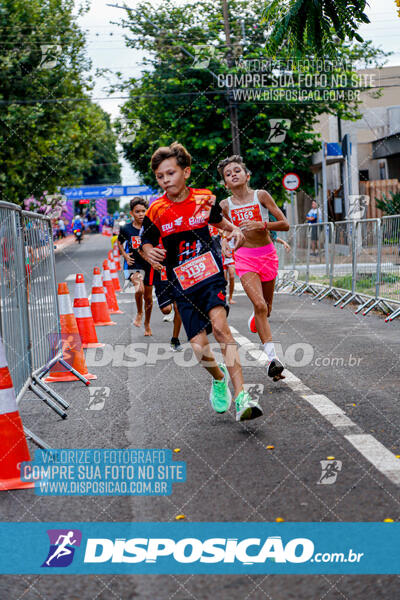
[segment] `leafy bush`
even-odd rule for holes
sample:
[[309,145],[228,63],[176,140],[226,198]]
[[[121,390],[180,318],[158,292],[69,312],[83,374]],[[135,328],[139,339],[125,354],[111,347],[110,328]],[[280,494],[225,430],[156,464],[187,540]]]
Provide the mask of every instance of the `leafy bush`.
[[378,208],[382,210],[385,214],[390,215],[396,215],[400,214],[400,192],[390,192],[391,199],[384,194],[382,199],[376,199],[376,204]]

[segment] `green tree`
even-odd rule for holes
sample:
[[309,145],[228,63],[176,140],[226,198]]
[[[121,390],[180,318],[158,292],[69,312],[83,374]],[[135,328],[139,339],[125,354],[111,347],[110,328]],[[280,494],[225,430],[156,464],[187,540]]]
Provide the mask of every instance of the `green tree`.
[[[129,89],[130,98],[123,107],[125,123],[131,123],[135,139],[123,144],[125,156],[142,178],[143,183],[154,186],[154,177],[149,168],[150,155],[160,145],[166,145],[176,140],[186,145],[194,157],[192,184],[199,187],[210,187],[221,195],[225,193],[216,170],[217,162],[231,154],[231,130],[225,82],[227,77],[254,75],[249,85],[243,79],[230,91],[238,106],[242,154],[252,171],[252,185],[256,188],[266,188],[280,201],[287,199],[280,180],[286,172],[295,171],[300,175],[303,189],[309,193],[313,192],[313,182],[309,167],[312,154],[320,148],[320,141],[312,129],[317,117],[326,112],[339,113],[342,118],[358,119],[357,100],[351,100],[347,89],[343,90],[342,98],[303,102],[265,100],[262,92],[275,87],[277,75],[271,68],[269,48],[265,45],[265,31],[261,25],[263,9],[256,0],[231,0],[229,4],[234,60],[234,66],[228,67],[228,51],[223,34],[221,5],[210,0],[189,3],[179,7],[169,0],[156,9],[146,1],[130,11],[121,25],[129,30],[127,37],[129,46],[144,51],[146,65],[141,77],[124,83],[124,90]],[[315,77],[321,75],[314,66],[292,64],[288,75],[286,65],[292,58],[288,48],[283,48],[280,55],[284,64],[278,67],[280,88],[296,88],[305,74]],[[377,52],[368,44],[357,45],[341,44],[338,56],[347,61],[364,57],[377,57]],[[278,143],[271,143],[271,119],[291,121],[285,138]],[[333,76],[344,73],[348,79],[355,73],[333,66],[328,75],[327,88],[334,87]],[[260,97],[248,95],[249,87],[260,93]],[[261,83],[257,84],[256,75],[263,76]],[[260,66],[259,73],[250,73]],[[237,92],[243,93],[240,99]]]
[[92,142],[93,158],[89,168],[82,172],[83,185],[121,183],[121,168],[116,147],[117,137],[112,127],[109,115],[98,106],[93,105],[93,108],[97,110],[99,120],[105,124],[103,130]]
[[302,54],[311,50],[320,55],[325,55],[329,54],[335,56],[337,52],[337,44],[333,34],[341,41],[350,40],[364,41],[356,31],[361,24],[370,22],[364,11],[367,5],[367,0],[354,0],[350,2],[346,0],[273,0],[265,11],[265,18],[267,22],[279,14],[278,21],[273,26],[272,33],[268,40],[271,47],[277,49],[284,43],[289,44],[296,53]]
[[60,185],[80,184],[96,158],[96,145],[105,137],[110,140],[107,131],[108,125],[103,112],[91,102],[89,94],[93,84],[89,71],[91,65],[86,56],[84,35],[77,25],[74,0],[2,0],[0,6],[0,33],[2,42],[0,48],[0,199],[18,203],[29,197],[41,198],[45,192],[54,193]]

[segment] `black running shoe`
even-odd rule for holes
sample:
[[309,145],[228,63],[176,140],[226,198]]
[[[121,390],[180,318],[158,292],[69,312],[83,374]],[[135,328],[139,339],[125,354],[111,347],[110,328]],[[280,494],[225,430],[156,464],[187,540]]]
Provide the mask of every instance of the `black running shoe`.
[[281,363],[276,357],[275,359],[273,359],[269,365],[268,370],[268,376],[272,378],[275,382],[276,381],[282,377],[279,377],[284,369],[284,367]]
[[182,351],[182,347],[178,338],[171,338],[170,345],[171,349],[175,352],[179,352]]

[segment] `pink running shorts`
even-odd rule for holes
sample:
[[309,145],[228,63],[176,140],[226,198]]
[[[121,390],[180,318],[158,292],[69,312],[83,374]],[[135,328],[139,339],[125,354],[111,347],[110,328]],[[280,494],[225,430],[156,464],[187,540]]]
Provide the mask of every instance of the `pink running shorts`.
[[278,273],[279,261],[274,244],[271,242],[265,246],[253,248],[243,247],[238,248],[235,252],[235,264],[236,272],[240,279],[246,272],[254,272],[258,274],[262,282],[271,281],[275,279]]

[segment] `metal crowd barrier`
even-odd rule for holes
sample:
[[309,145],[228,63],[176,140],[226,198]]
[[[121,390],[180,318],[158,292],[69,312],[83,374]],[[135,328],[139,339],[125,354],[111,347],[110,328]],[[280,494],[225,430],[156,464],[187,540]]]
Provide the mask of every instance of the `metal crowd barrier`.
[[[381,218],[381,264],[379,286],[379,298],[385,298],[389,302],[393,300],[400,301],[400,215],[398,216],[390,216]],[[400,305],[399,308],[389,316],[389,321],[400,315]]]
[[294,229],[293,236],[293,269],[295,269],[295,264],[304,265],[304,268],[298,270],[297,288],[296,293],[300,290],[305,289],[309,282],[309,263],[310,241],[308,225],[299,225]]
[[[63,359],[58,300],[56,284],[54,250],[51,222],[48,217],[25,211],[15,204],[0,201],[0,332],[4,343],[6,355],[18,403],[28,389],[64,419],[67,415],[65,410],[70,405],[41,379],[58,360],[65,368],[77,374]],[[26,435],[42,448],[48,448],[47,444],[29,430],[24,427]]]
[[380,218],[313,224],[296,225],[292,229],[291,238],[292,242],[291,255],[285,259],[283,269],[290,265],[294,273],[298,273],[298,279],[292,281],[292,294],[300,295],[309,290],[319,302],[330,295],[334,300],[334,305],[343,308],[351,302],[355,301],[359,303],[356,313],[362,312],[365,316],[374,308],[380,308],[387,316],[386,321],[390,321],[400,315],[400,215]]
[[53,364],[62,358],[62,345],[57,290],[56,285],[54,250],[51,220],[47,217],[26,211],[21,211],[21,219],[24,238],[27,279],[28,316],[31,345],[32,384],[30,388],[37,396],[63,418],[67,416],[64,410],[69,407],[68,403],[40,378],[43,371],[47,373]]
[[331,287],[332,277],[332,259],[331,255],[333,234],[331,223],[324,222],[317,225],[309,224],[299,225],[294,228],[292,253],[293,259],[291,264],[293,271],[297,273],[297,279],[294,285],[294,294],[301,295],[307,291],[317,294],[318,292],[313,282],[322,280]]
[[20,210],[16,205],[0,202],[0,303],[0,327],[10,372],[12,378],[17,399],[21,397],[31,382],[30,376],[32,371],[31,365],[30,342],[27,306],[27,282],[24,257],[24,243],[20,217]]

